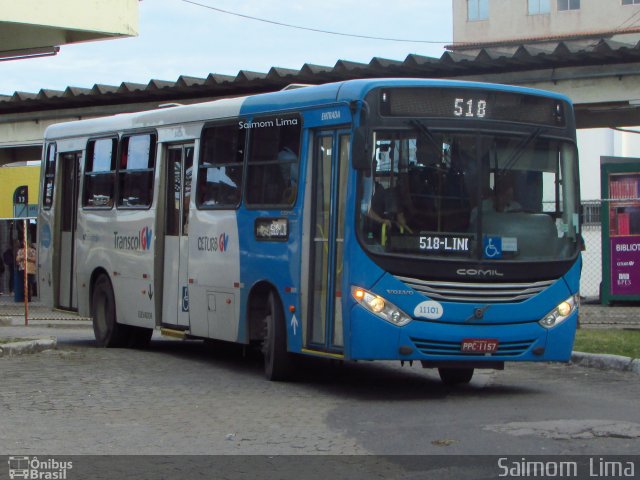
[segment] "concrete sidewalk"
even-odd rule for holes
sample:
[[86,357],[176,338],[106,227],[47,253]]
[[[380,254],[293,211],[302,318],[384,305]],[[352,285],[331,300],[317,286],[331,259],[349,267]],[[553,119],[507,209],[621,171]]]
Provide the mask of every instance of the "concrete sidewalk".
[[[79,320],[86,320],[74,313],[60,310],[55,310],[43,305],[36,297],[33,302],[28,303],[28,317],[29,321],[34,320],[68,320],[72,321]],[[22,302],[15,302],[12,296],[6,295],[0,295],[0,320],[9,318],[13,320],[20,319],[24,325],[25,309],[25,304]]]
[[57,348],[59,339],[63,341],[71,339],[93,339],[92,322],[90,318],[84,318],[72,312],[54,310],[43,305],[37,299],[28,305],[28,325],[25,325],[25,308],[24,303],[13,302],[13,297],[3,294],[0,298],[0,339],[5,338],[18,339],[15,342],[0,344],[0,357],[34,353]]

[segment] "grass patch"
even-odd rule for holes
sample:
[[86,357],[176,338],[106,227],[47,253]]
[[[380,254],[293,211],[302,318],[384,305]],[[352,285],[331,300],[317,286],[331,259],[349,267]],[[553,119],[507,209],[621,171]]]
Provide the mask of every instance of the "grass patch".
[[640,358],[640,331],[636,330],[591,329],[578,329],[574,346],[575,351],[590,353],[610,354],[619,355],[635,358]]

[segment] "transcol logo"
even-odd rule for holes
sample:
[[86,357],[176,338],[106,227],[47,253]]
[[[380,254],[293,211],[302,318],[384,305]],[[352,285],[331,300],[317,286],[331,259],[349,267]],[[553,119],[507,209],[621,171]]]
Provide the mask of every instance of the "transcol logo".
[[114,248],[122,250],[141,250],[143,251],[151,249],[153,236],[151,227],[144,227],[139,231],[137,235],[121,235],[118,231],[114,232]]

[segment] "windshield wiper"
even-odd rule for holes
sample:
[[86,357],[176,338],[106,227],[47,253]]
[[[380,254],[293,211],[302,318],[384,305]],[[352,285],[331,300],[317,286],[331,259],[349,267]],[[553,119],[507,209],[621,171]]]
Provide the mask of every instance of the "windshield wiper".
[[526,138],[516,147],[516,149],[507,160],[504,166],[500,171],[501,174],[503,174],[509,170],[510,170],[512,166],[516,164],[528,146],[544,132],[547,132],[541,128],[537,128]]
[[408,123],[423,137],[428,140],[428,144],[432,147],[434,151],[440,159],[442,156],[442,144],[439,144],[429,129],[422,123],[416,120],[410,120]]

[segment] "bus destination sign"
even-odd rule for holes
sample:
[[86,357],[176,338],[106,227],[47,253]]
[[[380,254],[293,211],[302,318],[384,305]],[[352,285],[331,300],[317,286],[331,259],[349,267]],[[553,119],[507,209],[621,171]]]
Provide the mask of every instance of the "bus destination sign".
[[513,122],[558,127],[565,127],[564,102],[556,99],[528,94],[492,91],[482,89],[438,88],[397,88],[382,90],[380,94],[380,115],[390,117],[414,117],[489,120]]
[[471,235],[432,233],[427,232],[419,235],[390,235],[389,240],[389,248],[391,251],[412,253],[420,253],[424,254],[435,253],[447,253],[467,255],[472,251],[474,236]]

